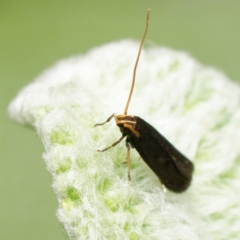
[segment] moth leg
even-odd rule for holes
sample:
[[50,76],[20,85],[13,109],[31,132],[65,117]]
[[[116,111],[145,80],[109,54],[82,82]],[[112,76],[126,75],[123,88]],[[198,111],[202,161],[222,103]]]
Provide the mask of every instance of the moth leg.
[[96,150],[99,152],[103,152],[115,146],[122,141],[122,140],[125,136],[126,135],[122,135],[122,136],[119,140],[115,142],[110,146],[101,150]]
[[131,165],[130,156],[130,146],[128,142],[126,141],[127,152],[127,156],[126,160],[128,169],[127,173],[128,175],[128,180],[130,186],[131,184],[131,180],[130,169]]
[[102,123],[95,124],[94,127],[103,125],[110,121],[113,117],[116,118],[116,116],[117,115],[113,114],[109,117],[108,117],[106,121]]

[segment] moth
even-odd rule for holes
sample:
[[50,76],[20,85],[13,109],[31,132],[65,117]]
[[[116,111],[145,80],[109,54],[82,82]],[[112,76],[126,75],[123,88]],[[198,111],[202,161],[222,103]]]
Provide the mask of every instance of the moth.
[[147,33],[148,27],[150,10],[147,11],[146,26],[140,46],[134,68],[131,88],[127,102],[124,110],[124,114],[117,115],[113,113],[105,122],[96,124],[94,126],[99,126],[105,124],[114,118],[118,127],[119,127],[122,134],[121,138],[108,147],[97,151],[103,152],[115,146],[125,138],[126,138],[127,157],[128,177],[129,182],[131,182],[130,169],[130,147],[135,148],[141,157],[145,162],[157,176],[162,184],[168,189],[176,193],[180,193],[186,190],[190,185],[194,168],[193,163],[179,151],[162,135],[151,125],[140,117],[133,115],[128,115],[127,113],[129,105],[134,87],[137,67],[144,41]]

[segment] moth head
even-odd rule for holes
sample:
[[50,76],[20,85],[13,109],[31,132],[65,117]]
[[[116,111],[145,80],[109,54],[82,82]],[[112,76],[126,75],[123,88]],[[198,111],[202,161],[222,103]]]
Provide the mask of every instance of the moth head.
[[130,133],[136,136],[136,137],[140,137],[140,133],[136,130],[135,129],[136,121],[135,117],[131,115],[126,115],[122,114],[115,117],[115,118],[117,126],[120,128],[121,132],[125,135],[129,135]]
[[119,127],[124,125],[125,124],[131,124],[131,125],[136,123],[136,121],[134,117],[135,116],[130,115],[120,114],[121,115],[117,115],[115,119],[116,121],[117,126],[119,126]]

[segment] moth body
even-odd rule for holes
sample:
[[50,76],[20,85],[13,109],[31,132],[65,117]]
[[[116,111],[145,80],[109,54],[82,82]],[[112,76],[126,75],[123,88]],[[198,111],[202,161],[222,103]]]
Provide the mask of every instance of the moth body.
[[179,193],[185,191],[189,186],[191,182],[193,170],[194,168],[192,162],[188,159],[180,152],[162,135],[152,126],[141,118],[137,116],[125,115],[120,115],[115,117],[116,123],[122,133],[122,137],[126,137],[126,142],[130,144],[132,148],[135,148],[141,157],[152,170],[158,177],[163,185],[168,189],[174,192],[178,192]]

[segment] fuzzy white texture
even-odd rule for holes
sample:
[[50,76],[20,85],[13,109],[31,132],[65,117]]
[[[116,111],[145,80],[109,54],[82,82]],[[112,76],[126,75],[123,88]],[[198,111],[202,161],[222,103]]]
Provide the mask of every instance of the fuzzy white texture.
[[53,188],[56,193],[59,205],[57,216],[64,226],[71,239],[120,239],[150,239],[177,240],[216,239],[220,240],[239,239],[240,225],[240,107],[240,87],[217,70],[201,65],[186,53],[156,46],[148,46],[143,49],[138,67],[136,83],[128,113],[143,118],[157,129],[182,152],[194,162],[195,168],[192,184],[186,192],[178,194],[167,191],[165,194],[158,179],[139,156],[135,150],[131,150],[131,171],[132,183],[130,187],[127,180],[126,151],[124,142],[104,153],[96,151],[110,145],[120,137],[121,133],[113,120],[104,126],[93,128],[94,124],[105,121],[112,113],[119,114],[123,113],[130,87],[133,68],[139,45],[138,41],[124,40],[96,48],[84,55],[62,60],[44,72],[21,91],[9,106],[9,114],[11,118],[24,125],[31,125],[38,133],[45,148],[43,156],[53,180]]

